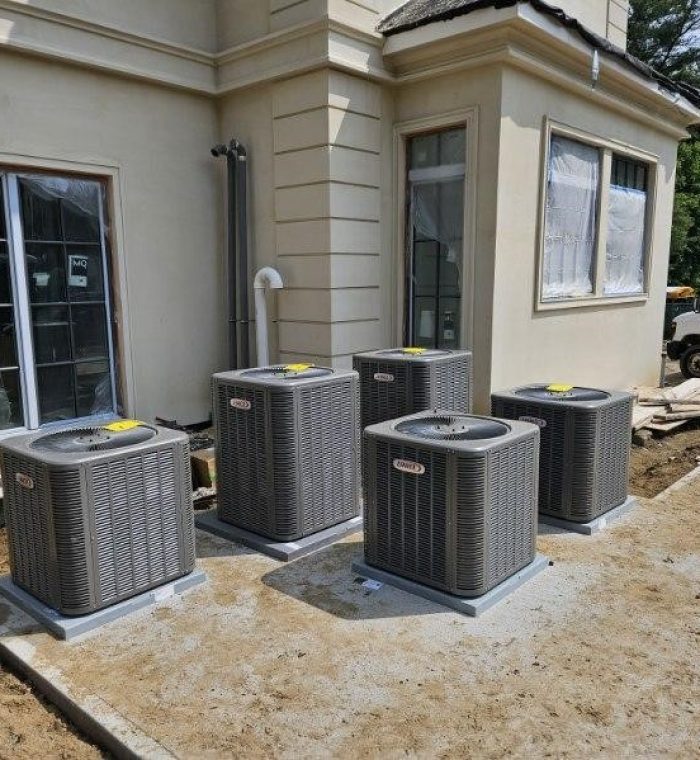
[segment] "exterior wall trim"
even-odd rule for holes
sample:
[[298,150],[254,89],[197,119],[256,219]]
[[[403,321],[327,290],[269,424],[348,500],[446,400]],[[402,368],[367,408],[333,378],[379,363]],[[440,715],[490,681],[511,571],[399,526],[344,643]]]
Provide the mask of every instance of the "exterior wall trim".
[[408,138],[423,132],[429,132],[464,125],[466,132],[465,181],[466,209],[463,232],[463,255],[465,264],[462,279],[462,299],[463,303],[461,325],[464,346],[473,346],[475,317],[474,311],[476,234],[479,111],[477,106],[470,108],[398,123],[394,126],[394,222],[392,226],[395,237],[392,248],[394,252],[392,264],[393,278],[396,285],[392,292],[391,315],[395,322],[390,328],[399,346],[403,343],[403,317],[405,306],[405,244],[407,232],[406,225],[406,184],[407,171],[405,146]]

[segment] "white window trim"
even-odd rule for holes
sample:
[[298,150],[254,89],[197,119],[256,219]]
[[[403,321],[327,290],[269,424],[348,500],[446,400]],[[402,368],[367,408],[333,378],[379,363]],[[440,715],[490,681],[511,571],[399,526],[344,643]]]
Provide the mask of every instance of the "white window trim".
[[[120,314],[126,313],[126,300],[122,295],[126,290],[126,272],[118,264],[118,251],[122,249],[123,225],[121,202],[121,173],[118,165],[86,163],[0,152],[0,170],[4,193],[5,208],[0,208],[0,213],[5,213],[9,224],[7,232],[9,246],[19,252],[20,259],[24,261],[24,241],[20,216],[20,203],[16,178],[37,173],[68,176],[76,175],[105,183],[105,201],[108,205],[110,220],[109,230],[111,255],[107,257],[104,237],[101,241],[106,307],[119,334],[120,352],[114,342],[114,331],[110,323],[107,331],[112,375],[112,392],[115,408],[124,405],[127,415],[134,403],[127,393],[132,384],[124,382],[124,369],[131,375],[131,361],[120,373],[120,365],[130,353],[124,350],[130,341],[122,332]],[[107,421],[117,418],[117,412],[101,414],[41,424],[39,420],[39,410],[36,375],[33,357],[33,332],[27,309],[16,310],[17,349],[20,360],[20,377],[23,399],[24,426],[0,430],[0,440],[19,434],[41,429],[68,428]],[[10,255],[10,271],[16,302],[27,297],[26,268],[15,266],[15,255]],[[100,225],[104,224],[104,208],[100,203]],[[113,277],[110,284],[108,269],[110,265]],[[10,175],[15,179],[8,181]]]
[[[464,196],[466,200],[463,233],[463,260],[461,325],[461,346],[471,348],[474,342],[474,277],[476,241],[476,189],[478,134],[478,108],[474,107],[418,119],[397,123],[394,127],[394,165],[396,169],[394,182],[395,222],[393,226],[395,233],[393,271],[395,286],[391,308],[393,324],[392,332],[397,345],[402,345],[404,340],[404,313],[406,302],[405,284],[406,274],[406,252],[405,247],[407,231],[406,214],[407,181],[408,177],[406,153],[408,139],[421,134],[461,127],[465,129],[466,145],[464,166],[458,165],[459,172],[463,172],[465,180]],[[439,170],[454,173],[458,168],[452,165]]]
[[[649,287],[654,257],[652,244],[657,201],[658,173],[658,156],[628,144],[607,138],[545,118],[542,136],[542,156],[537,243],[537,272],[534,310],[540,312],[575,308],[643,303],[649,299]],[[602,155],[598,197],[596,249],[593,264],[594,293],[581,296],[570,296],[559,299],[542,299],[544,268],[544,239],[545,235],[547,190],[551,139],[553,135],[570,138],[599,149]],[[613,153],[646,163],[649,169],[645,226],[644,255],[644,281],[643,292],[627,295],[603,295],[608,227],[608,199]]]

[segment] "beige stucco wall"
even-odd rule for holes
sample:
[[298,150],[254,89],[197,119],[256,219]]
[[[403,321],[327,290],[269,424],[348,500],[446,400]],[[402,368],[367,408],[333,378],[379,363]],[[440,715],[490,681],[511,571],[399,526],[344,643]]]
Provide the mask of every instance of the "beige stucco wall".
[[571,16],[577,19],[584,25],[601,36],[606,37],[619,46],[626,47],[627,14],[629,6],[629,0],[559,0],[554,4]]
[[[549,381],[617,388],[627,387],[632,383],[658,383],[673,200],[676,140],[519,71],[506,69],[503,80],[503,105],[499,166],[498,221],[493,316],[494,341],[491,354],[493,389],[500,389],[523,383]],[[539,250],[537,221],[539,213],[542,160],[542,130],[545,117],[604,138],[611,139],[658,156],[656,204],[651,253],[650,295],[648,301],[623,305],[607,305],[536,312],[534,308]]]
[[98,24],[202,50],[214,51],[216,47],[216,0],[11,0],[14,4],[31,9],[41,10],[86,22]]
[[119,310],[122,317],[127,390],[133,402],[126,411],[150,421],[157,415],[189,423],[206,419],[209,413],[209,375],[222,366],[225,343],[219,209],[220,191],[216,166],[208,151],[218,137],[215,107],[210,99],[30,58],[1,52],[0,99],[0,162],[21,165],[26,162],[51,167],[91,169],[98,173],[117,172],[114,192],[120,214],[114,221],[113,238],[116,244],[117,281],[122,282]]

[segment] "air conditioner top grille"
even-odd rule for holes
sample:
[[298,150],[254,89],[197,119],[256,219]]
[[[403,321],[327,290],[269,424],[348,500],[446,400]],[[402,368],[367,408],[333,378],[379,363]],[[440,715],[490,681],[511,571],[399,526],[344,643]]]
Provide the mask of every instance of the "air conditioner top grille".
[[431,349],[406,347],[404,348],[398,348],[379,351],[376,355],[395,358],[431,358],[448,356],[452,354],[452,351],[444,349]]
[[508,425],[498,421],[464,415],[441,415],[410,419],[399,423],[395,426],[396,431],[420,438],[435,440],[452,441],[462,440],[477,441],[496,438],[506,435],[511,431]]
[[70,453],[82,453],[117,449],[145,442],[157,436],[157,430],[148,426],[140,425],[126,430],[112,430],[96,427],[65,430],[40,436],[30,443],[31,447],[43,452]]
[[279,365],[267,367],[256,368],[245,371],[240,375],[253,379],[272,379],[280,381],[294,381],[300,379],[318,378],[333,375],[334,371],[330,368],[320,367],[310,364],[290,364],[288,365]]
[[610,394],[601,390],[580,387],[560,385],[539,385],[516,390],[515,393],[518,397],[529,398],[540,401],[557,402],[580,402],[605,401],[610,398]]

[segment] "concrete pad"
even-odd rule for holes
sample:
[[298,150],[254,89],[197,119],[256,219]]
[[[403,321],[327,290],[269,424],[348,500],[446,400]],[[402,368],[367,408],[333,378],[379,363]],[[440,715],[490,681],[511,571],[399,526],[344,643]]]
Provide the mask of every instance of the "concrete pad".
[[361,531],[363,524],[362,517],[358,516],[334,526],[293,542],[280,542],[245,530],[218,519],[215,509],[195,514],[195,523],[198,528],[230,541],[243,544],[248,547],[279,560],[286,562],[300,558],[338,541],[348,535]]
[[629,496],[624,503],[593,520],[586,523],[579,523],[540,513],[538,516],[538,523],[585,535],[593,535],[606,529],[609,524],[619,519],[637,506],[639,502],[635,496]]
[[371,566],[362,561],[353,562],[352,568],[358,575],[386,584],[436,603],[450,608],[462,614],[474,617],[478,617],[503,599],[514,592],[529,580],[547,568],[549,564],[548,558],[538,553],[532,563],[508,578],[482,596],[472,598],[458,597]]
[[93,631],[113,621],[128,615],[147,606],[155,604],[174,595],[179,594],[206,581],[206,575],[201,569],[197,569],[183,577],[140,594],[90,614],[78,616],[66,616],[48,606],[13,583],[10,574],[0,578],[0,594],[16,605],[40,623],[60,639],[69,640],[79,635]]

